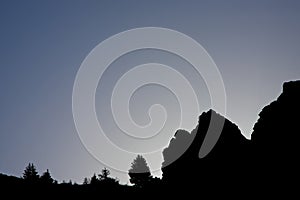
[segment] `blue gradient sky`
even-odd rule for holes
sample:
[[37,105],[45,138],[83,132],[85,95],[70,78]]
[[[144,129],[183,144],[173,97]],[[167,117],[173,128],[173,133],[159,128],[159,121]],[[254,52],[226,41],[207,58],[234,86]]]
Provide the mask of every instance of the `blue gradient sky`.
[[[2,0],[0,4],[0,89],[1,93],[0,106],[0,172],[20,176],[28,162],[34,162],[38,167],[39,173],[49,168],[54,178],[60,181],[71,179],[81,183],[83,178],[101,170],[103,166],[90,155],[82,145],[76,132],[72,116],[72,89],[76,73],[86,55],[100,42],[114,34],[136,27],[155,26],[177,30],[190,36],[203,45],[218,66],[224,81],[227,97],[227,117],[238,125],[245,136],[249,137],[260,110],[279,95],[282,83],[287,80],[300,79],[300,1],[294,1],[193,1],[54,1],[14,1]],[[209,108],[209,101],[203,96],[202,110]],[[150,92],[157,93],[161,92],[161,88],[145,88]],[[199,91],[206,91],[205,86],[199,79]],[[103,117],[103,107],[99,106],[99,118]],[[125,176],[113,171],[123,181]],[[140,102],[142,93],[134,97]],[[158,54],[155,60],[164,60]],[[143,124],[145,119],[137,117]],[[140,60],[147,61],[148,57],[143,60],[142,54]],[[96,98],[102,99],[98,92]],[[176,107],[170,105],[171,110]]]

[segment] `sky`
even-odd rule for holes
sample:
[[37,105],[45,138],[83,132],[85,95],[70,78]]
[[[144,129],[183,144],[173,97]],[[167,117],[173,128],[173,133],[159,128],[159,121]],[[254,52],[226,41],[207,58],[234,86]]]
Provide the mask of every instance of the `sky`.
[[[33,162],[41,173],[49,168],[53,177],[58,180],[71,180],[81,183],[84,177],[89,177],[99,172],[105,165],[93,157],[82,143],[76,129],[72,112],[72,96],[73,86],[77,72],[86,56],[102,41],[120,32],[135,28],[146,27],[163,27],[181,32],[189,36],[202,45],[214,61],[223,79],[227,98],[226,105],[226,117],[237,124],[245,137],[250,138],[253,127],[262,108],[277,98],[282,90],[282,83],[286,81],[300,79],[300,22],[300,2],[295,0],[225,1],[170,1],[145,1],[132,0],[120,1],[95,1],[57,0],[49,1],[27,0],[29,1],[2,0],[0,4],[0,120],[0,172],[20,177],[27,163]],[[171,66],[185,76],[192,84],[199,99],[199,115],[210,108],[209,95],[203,77],[197,77],[189,64],[171,53],[157,50],[146,49],[124,55],[111,64],[99,82],[95,96],[97,117],[112,142],[123,148],[139,148],[127,142],[113,122],[109,102],[113,87],[122,74],[133,67],[144,63],[155,62]],[[147,113],[150,106],[158,102],[164,105],[170,118],[167,126],[171,129],[162,133],[161,145],[165,144],[177,128],[179,103],[168,89],[157,85],[145,85],[134,93],[129,103],[132,118],[142,126],[150,122]],[[111,169],[113,176],[117,176],[121,181],[126,182],[126,174]],[[196,124],[199,119],[190,118]],[[155,165],[152,160],[149,165]]]

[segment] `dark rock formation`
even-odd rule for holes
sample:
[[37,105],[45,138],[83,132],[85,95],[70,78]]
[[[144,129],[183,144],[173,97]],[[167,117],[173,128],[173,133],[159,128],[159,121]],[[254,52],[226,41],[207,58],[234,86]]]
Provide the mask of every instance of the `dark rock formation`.
[[297,182],[299,181],[299,149],[300,145],[299,141],[300,127],[300,119],[299,115],[300,111],[300,81],[285,82],[283,86],[283,91],[276,101],[263,108],[259,115],[259,118],[253,129],[253,133],[251,137],[253,153],[253,163],[257,163],[253,167],[252,171],[259,172],[260,183],[274,183],[278,186],[292,184],[293,180]]
[[[222,187],[221,184],[227,184],[228,180],[233,181],[238,181],[241,179],[246,179],[246,173],[243,173],[243,170],[247,164],[249,156],[250,141],[243,136],[237,126],[212,110],[209,111],[202,114],[199,118],[199,125],[189,134],[188,132],[181,130],[177,131],[175,138],[171,140],[169,147],[165,149],[163,153],[164,157],[163,169],[163,179],[164,183],[172,188],[177,187],[192,188],[195,186],[200,188],[203,187]],[[205,137],[210,123],[212,119],[217,121],[220,120],[225,120],[221,135],[211,152],[205,157],[201,159],[199,157],[199,152]],[[170,165],[166,166],[173,153],[173,155],[178,153],[178,149],[183,149],[183,146],[191,144],[184,153],[174,162]]]

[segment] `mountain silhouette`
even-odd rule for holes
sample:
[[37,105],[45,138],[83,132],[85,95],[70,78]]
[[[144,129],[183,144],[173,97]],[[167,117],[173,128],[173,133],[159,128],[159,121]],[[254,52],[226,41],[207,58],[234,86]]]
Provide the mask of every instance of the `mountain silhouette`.
[[[162,180],[165,185],[170,188],[175,188],[177,187],[186,189],[195,187],[208,189],[211,185],[214,187],[222,187],[223,184],[229,184],[226,182],[230,179],[231,181],[235,180],[237,182],[246,177],[240,174],[244,166],[248,164],[249,158],[250,141],[245,138],[241,133],[238,127],[227,119],[212,110],[210,110],[201,114],[197,127],[190,133],[186,131],[182,130],[177,131],[174,137],[170,142],[169,146],[163,151],[164,161],[162,165],[163,176]],[[211,152],[207,154],[207,156],[201,159],[199,157],[199,152],[205,137],[210,123],[215,123],[210,120],[224,121],[223,129],[219,139]],[[178,153],[178,149],[182,149],[186,145],[190,145],[184,153],[174,162],[169,165],[169,160]]]
[[[184,192],[188,194],[214,195],[219,194],[228,196],[239,195],[242,191],[248,195],[268,194],[268,197],[284,193],[285,197],[297,194],[299,177],[299,146],[300,122],[299,118],[300,108],[300,81],[292,81],[284,83],[282,92],[277,99],[262,109],[258,120],[254,126],[251,140],[246,139],[236,125],[221,115],[212,110],[202,113],[198,120],[198,125],[190,133],[184,130],[178,130],[163,152],[164,161],[162,165],[162,180],[151,177],[149,172],[146,177],[132,175],[133,170],[129,170],[129,174],[136,186],[121,185],[117,179],[109,176],[109,171],[105,168],[99,176],[94,175],[91,179],[85,178],[84,184],[64,183],[58,183],[52,179],[48,170],[40,177],[35,171],[35,166],[31,163],[25,170],[22,178],[0,174],[0,187],[2,195],[7,194],[11,197],[19,196],[24,197],[35,197],[42,198],[46,195],[55,198],[64,196],[68,198],[81,196],[86,197],[102,197],[106,195],[112,196],[116,194],[132,198],[135,194],[142,193],[149,195],[166,194],[176,194],[176,192]],[[220,136],[212,150],[205,157],[199,158],[199,151],[205,147],[209,129],[216,133],[216,126],[224,122]],[[143,184],[139,184],[139,177],[143,177]],[[146,160],[142,162],[147,166]],[[149,184],[144,181],[149,180]]]

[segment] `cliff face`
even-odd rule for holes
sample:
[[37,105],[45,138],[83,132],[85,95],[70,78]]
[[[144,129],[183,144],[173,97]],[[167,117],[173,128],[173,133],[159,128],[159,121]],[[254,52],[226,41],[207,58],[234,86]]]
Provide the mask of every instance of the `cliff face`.
[[278,143],[283,143],[283,141],[293,142],[292,138],[296,138],[299,134],[300,126],[300,119],[299,115],[300,109],[300,81],[285,82],[283,86],[283,91],[276,101],[274,101],[269,105],[263,108],[259,115],[259,119],[255,125],[254,124],[253,133],[250,139],[255,143],[264,143],[268,141],[268,144],[276,147]]
[[284,83],[282,92],[278,98],[267,106],[260,112],[258,121],[254,126],[251,138],[252,143],[253,155],[258,165],[254,166],[254,169],[264,171],[264,177],[271,179],[294,177],[299,177],[299,150],[300,142],[299,138],[300,130],[300,81],[292,81]]

